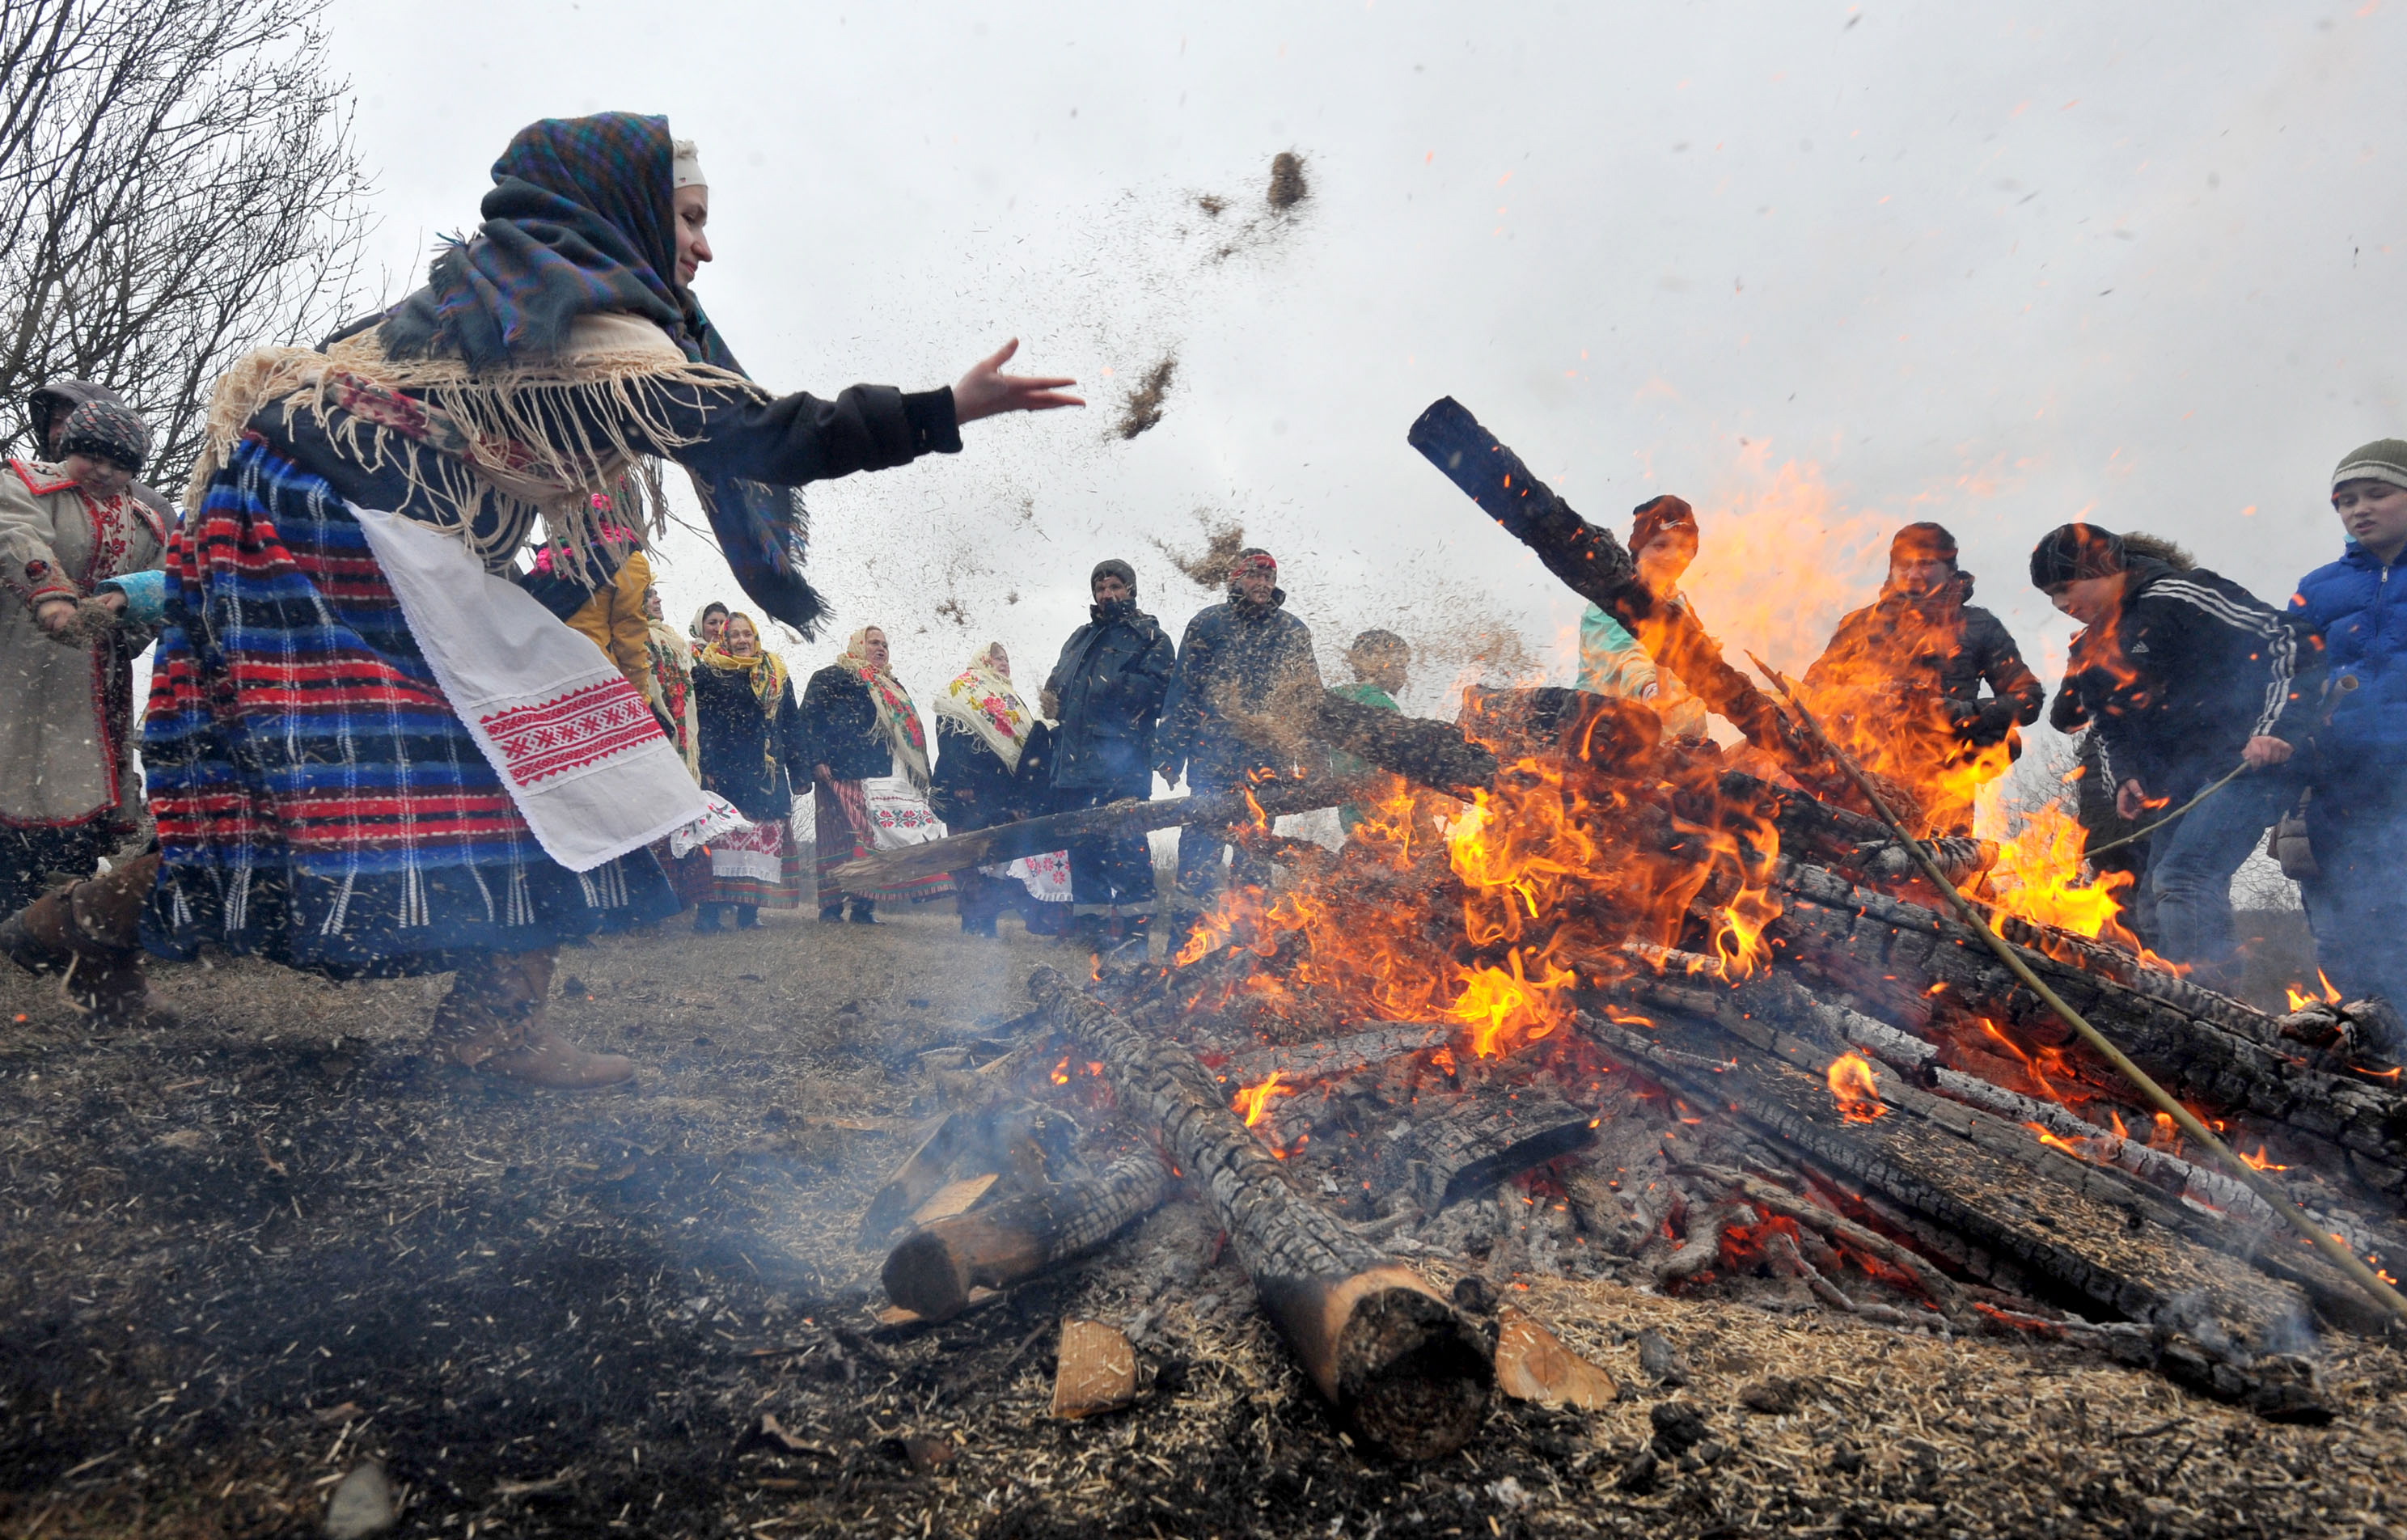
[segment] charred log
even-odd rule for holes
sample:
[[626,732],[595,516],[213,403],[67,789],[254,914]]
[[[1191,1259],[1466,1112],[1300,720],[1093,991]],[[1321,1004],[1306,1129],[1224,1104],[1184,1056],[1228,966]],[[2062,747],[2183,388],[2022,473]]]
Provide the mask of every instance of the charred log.
[[1097,1174],[926,1224],[904,1239],[890,1251],[882,1272],[883,1286],[891,1301],[931,1322],[948,1319],[968,1306],[972,1288],[1006,1289],[1098,1247],[1165,1201],[1176,1179],[1159,1153],[1149,1148],[1130,1152]]
[[1457,1450],[1474,1433],[1486,1411],[1493,1375],[1485,1343],[1448,1299],[1302,1194],[1285,1170],[1228,1107],[1219,1083],[1187,1049],[1136,1028],[1049,968],[1033,975],[1029,991],[1054,1024],[1101,1062],[1124,1114],[1158,1131],[1172,1157],[1225,1225],[1263,1304],[1322,1394],[1367,1435],[1406,1459],[1431,1459]]

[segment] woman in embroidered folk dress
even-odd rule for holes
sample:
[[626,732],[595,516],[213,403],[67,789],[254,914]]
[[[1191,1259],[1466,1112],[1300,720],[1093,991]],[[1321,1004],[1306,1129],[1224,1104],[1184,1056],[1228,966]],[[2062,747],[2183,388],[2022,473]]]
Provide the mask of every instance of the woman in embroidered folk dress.
[[[1033,795],[1018,775],[1035,717],[1013,686],[1007,650],[997,641],[980,649],[935,702],[937,755],[929,801],[949,834],[957,834],[1020,820],[1043,809],[1031,806]],[[1068,899],[1066,850],[953,873],[963,934],[993,937],[1000,914],[1018,901]]]
[[719,931],[724,908],[734,905],[738,929],[758,928],[758,907],[797,908],[802,901],[802,864],[791,826],[793,778],[809,775],[812,759],[791,683],[781,659],[762,649],[755,623],[748,614],[731,614],[718,642],[705,649],[692,677],[701,742],[702,785],[727,799],[755,825],[751,830],[714,837],[707,846],[711,882],[699,902],[694,930],[705,933]]
[[890,672],[888,641],[882,629],[870,625],[853,633],[846,651],[809,678],[803,703],[805,732],[814,756],[816,863],[820,920],[833,922],[849,918],[853,923],[873,924],[877,901],[924,902],[951,891],[951,881],[944,875],[919,879],[890,889],[847,889],[835,877],[835,868],[879,848],[923,842],[944,833],[926,799],[931,769],[924,729],[911,697]]
[[[0,578],[16,602],[0,604],[0,911],[12,912],[36,898],[51,872],[84,876],[139,822],[139,783],[131,738],[131,662],[151,639],[146,620],[155,622],[166,525],[132,490],[132,479],[149,450],[149,433],[139,419],[122,406],[94,400],[73,409],[50,435],[57,462],[10,460],[0,470]],[[139,606],[128,613],[129,590]]]
[[[436,1050],[457,1064],[540,1086],[577,1089],[626,1079],[632,1064],[568,1044],[543,1021],[556,947],[567,937],[661,918],[676,904],[647,845],[674,827],[642,820],[706,810],[632,686],[535,604],[496,578],[542,520],[549,538],[579,553],[595,543],[594,495],[617,498],[613,518],[660,528],[658,456],[687,468],[737,581],[769,615],[807,630],[821,608],[802,573],[801,484],[958,449],[958,424],[996,412],[1075,404],[1055,380],[1004,377],[1008,346],[947,389],[917,394],[858,385],[833,400],[774,395],[749,381],[695,302],[690,286],[709,250],[707,192],[690,148],[672,145],[665,120],[617,113],[531,124],[503,152],[475,235],[437,256],[427,287],[322,347],[254,353],[219,383],[184,523],[170,542],[167,607],[144,744],[163,850],[11,917],[0,942],[21,963],[66,969],[92,1005],[116,1015],[144,1004],[139,948],[180,959],[210,942],[335,976],[457,970],[434,1023]],[[535,660],[575,677],[534,677]]]

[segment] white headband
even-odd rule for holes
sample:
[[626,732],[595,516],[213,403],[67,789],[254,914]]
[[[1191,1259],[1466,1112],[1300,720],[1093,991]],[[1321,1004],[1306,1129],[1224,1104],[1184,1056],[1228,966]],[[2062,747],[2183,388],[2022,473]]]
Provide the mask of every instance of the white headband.
[[708,187],[700,165],[695,142],[689,139],[673,140],[673,189],[689,186]]

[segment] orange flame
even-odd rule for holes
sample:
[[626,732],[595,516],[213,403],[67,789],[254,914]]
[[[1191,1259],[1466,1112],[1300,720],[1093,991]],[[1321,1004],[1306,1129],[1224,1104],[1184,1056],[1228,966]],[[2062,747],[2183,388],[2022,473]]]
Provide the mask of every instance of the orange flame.
[[2321,998],[2304,991],[2298,984],[2286,985],[2289,1011],[2295,1012],[2315,1005],[2339,1005],[2343,1003],[2341,994],[2322,970],[2317,969],[2317,978],[2324,991]]
[[1844,1121],[1868,1123],[1887,1115],[1890,1109],[1880,1098],[1877,1077],[1872,1064],[1859,1053],[1850,1052],[1834,1061],[1828,1068],[1826,1078]]
[[2107,873],[2092,882],[2082,877],[2087,834],[2078,821],[2057,806],[2048,804],[2025,812],[2012,834],[1999,842],[1999,859],[1986,875],[1987,892],[1967,889],[1968,895],[1989,902],[2000,916],[2009,915],[2091,938],[2102,937],[2137,949],[2138,942],[2118,923],[2119,893],[2132,883],[2129,873]]
[[2282,1171],[2289,1169],[2286,1165],[2271,1162],[2266,1147],[2261,1140],[2258,1148],[2253,1155],[2243,1153],[2241,1157],[2244,1162],[2260,1171]]
[[1253,1127],[1260,1123],[1267,1114],[1270,1102],[1275,1096],[1294,1095],[1294,1089],[1281,1085],[1282,1072],[1273,1072],[1266,1079],[1254,1085],[1243,1087],[1237,1091],[1232,1105],[1232,1109],[1242,1114],[1246,1127]]

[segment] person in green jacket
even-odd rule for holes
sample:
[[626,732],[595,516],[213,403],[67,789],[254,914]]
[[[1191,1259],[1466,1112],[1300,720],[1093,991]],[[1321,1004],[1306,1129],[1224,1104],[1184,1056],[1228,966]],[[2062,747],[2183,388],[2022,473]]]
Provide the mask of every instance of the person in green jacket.
[[[1581,616],[1578,689],[1593,693],[1645,702],[1661,717],[1665,737],[1704,737],[1707,711],[1668,671],[1661,670],[1637,639],[1616,619],[1591,604]],[[1677,584],[1699,551],[1699,532],[1687,505],[1672,498],[1659,498],[1640,506],[1634,514],[1630,546],[1640,576],[1651,591],[1674,606],[1688,606]]]
[[[1400,636],[1384,629],[1371,629],[1357,635],[1346,657],[1356,677],[1354,683],[1334,687],[1334,692],[1364,705],[1389,711],[1401,712],[1394,694],[1406,687],[1411,647]],[[1332,754],[1332,771],[1341,777],[1364,774],[1371,766],[1358,757],[1340,751]],[[1340,826],[1348,836],[1367,814],[1362,806],[1349,803],[1339,808]]]

